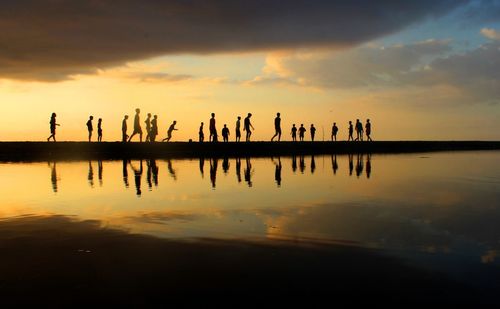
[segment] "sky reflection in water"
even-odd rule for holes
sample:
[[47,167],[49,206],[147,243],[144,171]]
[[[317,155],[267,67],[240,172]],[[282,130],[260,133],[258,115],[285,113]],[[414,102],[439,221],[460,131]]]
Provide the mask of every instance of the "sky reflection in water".
[[0,217],[4,219],[25,215],[61,215],[72,216],[77,220],[98,220],[105,226],[122,228],[135,233],[143,233],[170,238],[196,238],[200,237],[269,239],[284,238],[328,241],[410,252],[427,252],[459,255],[484,263],[498,264],[497,256],[500,252],[500,169],[499,164],[500,152],[458,152],[444,153],[396,155],[367,155],[309,156],[262,158],[210,158],[191,160],[152,160],[24,163],[1,164],[0,175],[2,186]]

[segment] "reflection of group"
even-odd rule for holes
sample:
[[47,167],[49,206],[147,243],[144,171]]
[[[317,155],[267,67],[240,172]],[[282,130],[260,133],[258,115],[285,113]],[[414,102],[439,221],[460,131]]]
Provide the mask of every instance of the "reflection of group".
[[[350,120],[348,126],[348,141],[363,141],[366,134],[366,141],[372,141],[371,136],[371,124],[368,118],[364,127],[358,118],[354,126]],[[134,136],[138,135],[141,143],[143,139],[143,133],[140,116],[141,111],[138,107],[135,112],[132,135],[128,136],[128,125],[127,123],[129,116],[125,115],[122,121],[122,142],[130,142]],[[148,113],[145,122],[146,135],[145,142],[155,142],[158,134],[158,116]],[[251,122],[252,113],[248,113],[243,122],[243,131],[245,131],[245,141],[249,142],[251,138],[252,133],[255,129]],[[218,142],[218,134],[216,124],[215,113],[211,113],[211,117],[209,121],[209,142]],[[291,132],[292,141],[297,141],[297,132],[300,141],[304,141],[306,129],[302,123],[298,128],[292,123]],[[277,113],[274,122],[275,133],[270,140],[272,141],[276,139],[280,142],[282,133],[281,124],[281,114]],[[56,126],[61,125],[56,122],[56,113],[53,112],[49,123],[51,135],[46,139],[56,141]],[[235,141],[239,142],[241,138],[241,116],[237,116],[235,126]],[[172,138],[173,131],[179,130],[175,127],[178,122],[174,120],[167,130],[167,136],[161,140],[169,142]],[[86,124],[88,132],[88,142],[92,141],[93,128],[93,116],[90,116]],[[224,124],[221,133],[223,142],[229,142],[230,130],[226,123]],[[98,142],[102,141],[103,132],[102,125],[102,118],[99,118],[97,126],[98,136]],[[339,129],[334,121],[331,132],[331,141],[337,141],[337,136]],[[204,127],[204,122],[201,122],[198,133],[199,135],[199,142],[205,142]],[[316,128],[312,123],[309,129],[311,142],[315,140]],[[356,132],[356,138],[352,137],[355,130]]]
[[[135,188],[137,196],[142,196],[142,181],[144,169],[144,160],[146,163],[146,181],[150,192],[153,187],[158,187],[158,182],[159,168],[155,159],[142,160],[128,160],[126,159],[122,161],[122,175],[125,188],[129,188],[129,169],[133,172]],[[371,175],[371,154],[356,154],[356,163],[353,154],[348,154],[348,165],[349,177],[355,172],[358,178],[365,172],[368,179]],[[231,165],[230,158],[226,157],[221,159],[217,158],[199,158],[199,168],[202,179],[204,178],[204,172],[205,160],[209,160],[210,172],[210,181],[212,188],[216,188],[218,165],[219,167],[219,160],[222,160],[222,168],[225,175],[229,173]],[[247,157],[244,159],[243,176],[241,171],[242,159],[238,157],[233,159],[237,182],[240,183],[244,180],[248,187],[252,187],[254,170],[252,166],[251,158]],[[291,169],[294,174],[299,170],[302,175],[306,172],[306,160],[305,156],[291,156]],[[274,180],[279,188],[282,184],[282,162],[280,157],[275,158],[271,157],[271,161],[275,167],[274,172]],[[56,168],[56,162],[47,162],[51,170],[51,179],[52,189],[54,193],[58,192],[58,179]],[[91,188],[94,188],[94,166],[95,162],[89,161],[88,166],[87,182]],[[177,173],[173,165],[173,161],[167,158],[166,163],[169,176],[175,181],[177,180]],[[97,160],[99,186],[103,185],[103,161]],[[336,175],[339,167],[337,159],[337,155],[331,155],[331,162],[334,176]],[[314,156],[310,156],[309,167],[310,165],[310,173],[314,174],[316,170],[316,161]]]

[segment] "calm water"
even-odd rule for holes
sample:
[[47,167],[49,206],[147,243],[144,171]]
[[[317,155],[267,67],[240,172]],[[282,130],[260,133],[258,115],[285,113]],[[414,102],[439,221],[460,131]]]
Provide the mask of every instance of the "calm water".
[[1,224],[22,217],[64,215],[77,221],[93,220],[102,226],[121,229],[131,232],[178,239],[195,238],[241,239],[294,239],[298,241],[322,241],[379,249],[389,255],[396,256],[423,266],[448,271],[459,277],[467,275],[467,270],[477,267],[498,271],[500,258],[500,152],[458,152],[444,153],[394,155],[354,155],[224,159],[103,161],[75,162],[3,163],[0,169],[0,210]]

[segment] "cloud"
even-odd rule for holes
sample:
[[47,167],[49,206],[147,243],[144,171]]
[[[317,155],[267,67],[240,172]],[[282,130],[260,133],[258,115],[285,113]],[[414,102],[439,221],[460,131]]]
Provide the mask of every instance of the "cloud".
[[488,28],[484,28],[480,30],[481,34],[490,39],[495,40],[500,40],[500,32],[499,32],[494,29]]
[[294,0],[287,1],[271,0],[242,1],[224,0],[205,1],[201,0],[143,1],[124,0],[120,1],[64,0],[42,1],[3,1],[0,13],[0,27],[5,30],[0,33],[0,77],[14,79],[54,81],[66,79],[73,75],[94,73],[101,69],[122,65],[127,62],[168,54],[197,53],[196,54],[242,51],[269,50],[317,46],[352,46],[399,30],[426,17],[441,15],[468,1],[437,0],[405,1],[379,0],[333,1],[312,0],[308,1]]
[[428,40],[421,42],[403,45],[395,45],[386,47],[365,45],[351,50],[339,52],[323,51],[297,52],[285,54],[270,55],[263,75],[255,80],[271,83],[274,78],[279,78],[281,84],[285,83],[281,80],[289,80],[288,84],[329,89],[348,89],[357,88],[380,89],[384,90],[395,89],[419,88],[423,91],[427,91],[433,88],[440,87],[450,93],[455,93],[454,98],[460,97],[459,103],[467,102],[500,103],[500,42],[494,41],[460,54],[452,51],[450,40]]

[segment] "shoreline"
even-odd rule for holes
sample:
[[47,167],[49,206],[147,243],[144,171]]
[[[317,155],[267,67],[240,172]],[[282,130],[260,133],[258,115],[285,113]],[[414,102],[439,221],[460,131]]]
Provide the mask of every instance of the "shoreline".
[[168,142],[144,143],[134,142],[130,143],[114,142],[14,142],[0,142],[0,161],[72,160],[77,159],[112,159],[161,158],[166,157],[175,158],[216,157],[251,157],[307,155],[363,153],[393,154],[450,151],[500,150],[500,141],[386,141],[364,142],[348,142],[344,141],[334,142],[309,142],[233,142],[225,143],[221,142],[215,143],[206,142],[202,143],[196,142]]

